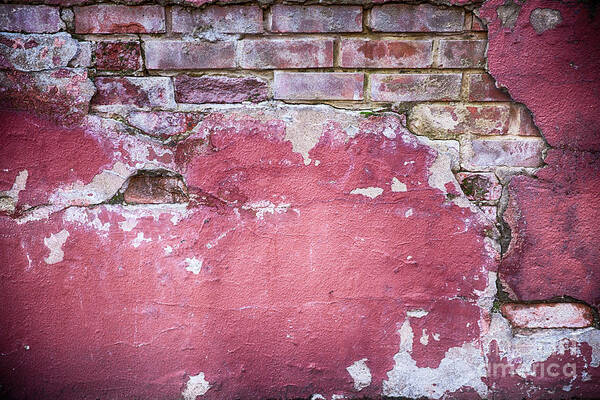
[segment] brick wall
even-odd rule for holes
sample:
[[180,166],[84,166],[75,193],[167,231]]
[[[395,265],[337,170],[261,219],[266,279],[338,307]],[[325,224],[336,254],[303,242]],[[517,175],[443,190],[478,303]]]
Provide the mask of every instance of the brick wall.
[[[13,371],[31,342],[42,349],[21,371],[0,375],[0,392],[15,397],[80,398],[107,390],[115,397],[184,397],[319,398],[457,396],[480,398],[500,394],[559,397],[572,389],[571,376],[511,385],[532,375],[518,368],[549,360],[585,364],[573,392],[584,396],[598,388],[596,285],[547,295],[537,284],[519,284],[514,263],[502,269],[501,258],[537,244],[523,233],[532,228],[515,208],[514,182],[525,182],[544,166],[548,146],[526,105],[514,101],[488,72],[488,33],[474,1],[463,5],[405,4],[400,2],[319,4],[152,2],[136,5],[55,0],[50,5],[0,4],[0,107],[5,126],[0,183],[0,239],[6,264],[17,259],[14,271],[3,270],[6,294],[16,281],[20,299],[2,298],[16,310],[5,314],[10,334],[2,339],[0,353],[13,355],[0,366]],[[39,295],[50,280],[49,303],[65,326],[57,329],[26,293]],[[59,335],[58,372],[47,370],[44,360],[54,357],[47,340],[32,331]],[[517,365],[516,376],[494,376],[491,363]],[[595,273],[586,260],[577,270],[577,277],[591,282]],[[43,316],[22,333],[18,327],[33,309]],[[105,367],[94,382],[88,372],[98,367],[97,358]],[[496,12],[506,34],[507,7]],[[115,333],[101,338],[99,319]],[[28,370],[41,372],[33,384],[25,378]],[[150,365],[132,373],[132,359]],[[255,308],[262,310],[250,316],[230,313]],[[71,336],[79,355],[68,356]],[[80,277],[98,272],[96,284]],[[77,333],[71,318],[87,326]],[[531,344],[538,340],[549,349],[543,351]],[[182,337],[162,338],[180,330]],[[323,355],[325,347],[340,354]],[[569,357],[562,344],[569,339]],[[220,242],[221,253],[210,253]],[[68,299],[77,291],[78,303]],[[452,377],[462,367],[459,381]]]

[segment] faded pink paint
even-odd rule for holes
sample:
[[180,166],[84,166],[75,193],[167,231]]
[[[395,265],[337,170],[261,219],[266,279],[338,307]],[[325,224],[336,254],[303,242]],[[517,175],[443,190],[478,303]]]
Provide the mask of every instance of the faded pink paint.
[[[15,397],[77,398],[102,392],[109,397],[179,397],[188,376],[203,372],[212,386],[204,398],[263,397],[308,397],[314,393],[356,393],[346,367],[365,357],[374,379],[359,395],[378,396],[400,342],[397,332],[409,309],[421,308],[430,314],[412,322],[416,328],[439,333],[440,339],[427,347],[415,340],[413,356],[420,367],[436,367],[449,349],[477,339],[480,335],[478,322],[482,311],[475,301],[487,284],[487,271],[494,269],[495,260],[482,241],[489,226],[485,219],[448,201],[441,191],[426,184],[436,152],[414,140],[395,116],[365,118],[358,126],[358,134],[347,140],[335,121],[323,121],[323,135],[309,156],[321,164],[307,166],[284,138],[286,124],[280,120],[262,121],[250,117],[209,114],[202,123],[215,126],[206,145],[199,145],[201,137],[192,135],[176,147],[177,170],[185,176],[191,200],[180,222],[172,222],[177,211],[161,208],[156,218],[122,205],[69,209],[52,214],[49,219],[18,225],[11,218],[1,217],[2,263],[12,265],[1,282],[2,322],[7,334],[0,337],[0,368]],[[98,157],[96,147],[60,153],[46,167],[50,173],[72,161],[73,174],[93,174],[86,157]],[[69,232],[62,259],[49,266],[44,260],[51,254],[43,240],[64,229]],[[12,122],[7,136],[49,124],[18,114],[4,114]],[[105,133],[94,128],[73,131],[51,128],[77,142],[88,135],[100,140]],[[362,187],[383,187],[383,194],[373,199],[349,192]],[[397,176],[407,185],[408,192],[391,192],[390,183]],[[135,226],[123,230],[129,212],[140,215]],[[10,166],[18,162],[23,153],[11,152],[4,158]],[[96,219],[106,232],[80,221]],[[195,143],[199,151],[189,156],[187,143]],[[374,133],[392,130],[395,140]],[[46,184],[39,189],[33,181],[29,190],[51,190]],[[277,206],[272,213],[264,208],[267,201]],[[68,217],[75,211],[88,217]]]

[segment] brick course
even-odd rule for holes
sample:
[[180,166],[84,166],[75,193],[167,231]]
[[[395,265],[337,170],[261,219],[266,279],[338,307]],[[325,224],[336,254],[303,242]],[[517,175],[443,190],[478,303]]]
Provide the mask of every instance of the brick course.
[[161,33],[165,32],[165,15],[164,8],[158,5],[136,6],[130,6],[102,4],[74,8],[75,20],[75,33],[97,33],[101,34],[118,33]]

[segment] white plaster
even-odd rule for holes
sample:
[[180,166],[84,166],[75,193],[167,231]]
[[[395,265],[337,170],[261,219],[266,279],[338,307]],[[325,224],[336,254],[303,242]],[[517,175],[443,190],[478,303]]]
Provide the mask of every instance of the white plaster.
[[150,242],[153,240],[150,238],[145,238],[143,232],[138,232],[138,233],[135,239],[131,240],[133,241],[131,242],[134,248],[138,248],[143,242]]
[[482,397],[487,396],[487,387],[480,378],[486,377],[486,364],[480,347],[468,342],[459,347],[449,348],[437,368],[418,367],[411,355],[414,335],[408,320],[406,320],[399,331],[400,337],[400,350],[394,357],[395,364],[392,370],[387,373],[388,379],[383,381],[383,395],[393,397],[419,398],[424,397],[439,399],[446,393],[456,391],[463,387],[471,387]]
[[12,213],[15,211],[18,201],[19,197],[19,193],[26,188],[26,184],[28,177],[28,170],[23,170],[18,173],[12,186],[10,190],[2,192],[0,192],[0,211],[5,212]]
[[64,252],[62,248],[66,241],[69,236],[69,232],[64,229],[59,232],[54,234],[51,234],[48,238],[44,238],[44,245],[51,251],[48,257],[44,258],[44,261],[48,264],[54,264],[63,261],[64,257]]
[[360,391],[370,385],[372,378],[370,370],[366,364],[367,359],[365,358],[355,362],[346,369],[352,378],[354,382],[354,390]]
[[266,200],[255,202],[242,205],[242,209],[248,210],[252,210],[256,212],[256,217],[259,219],[264,219],[264,214],[267,213],[273,214],[278,213],[278,214],[282,213],[287,212],[291,205],[292,204],[286,203],[281,203],[277,205],[271,202]]
[[173,251],[173,248],[170,246],[168,245],[164,247],[164,251],[166,255],[170,255]]
[[421,339],[420,337],[420,342],[421,344],[426,346],[429,342],[429,336],[427,333],[427,329],[423,329],[422,332]]
[[414,210],[411,208],[409,208],[405,213],[405,217],[407,218],[411,217],[414,213]]
[[397,177],[393,177],[391,184],[391,188],[392,192],[406,192],[407,190],[407,186],[396,178]]
[[406,312],[408,317],[418,318],[422,318],[428,315],[428,312],[422,309],[413,309]]
[[190,258],[186,258],[185,261],[187,264],[186,271],[192,272],[192,273],[196,275],[200,273],[203,265],[203,261],[201,258],[200,260],[194,257]]
[[185,388],[182,394],[184,400],[196,400],[197,396],[203,396],[211,387],[210,383],[205,379],[205,375],[202,371],[199,374],[194,376],[190,376]]
[[350,194],[361,195],[373,199],[379,196],[383,193],[383,189],[378,187],[367,187],[365,188],[359,188],[353,189],[350,193]]

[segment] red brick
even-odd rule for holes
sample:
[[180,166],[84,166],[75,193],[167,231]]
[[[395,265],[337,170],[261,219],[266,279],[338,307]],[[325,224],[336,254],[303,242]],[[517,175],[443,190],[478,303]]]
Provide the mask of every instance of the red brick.
[[113,5],[93,5],[82,7],[74,7],[75,21],[75,29],[76,33],[160,33],[165,32],[165,15],[163,7],[156,5],[135,6]]
[[373,74],[370,75],[371,95],[371,99],[375,101],[397,102],[401,101],[405,102],[418,101],[447,100],[458,100],[460,96],[462,74]]
[[444,68],[481,68],[485,67],[485,53],[487,44],[487,40],[441,40],[439,46],[439,67]]
[[303,68],[320,68],[333,67],[333,39],[276,39],[272,40],[260,39],[254,40],[250,39],[241,41],[240,64],[241,68],[254,69]]
[[358,6],[310,6],[282,5],[278,4],[273,6],[271,10],[272,12],[270,28],[271,32],[282,32],[280,33],[293,32],[311,33],[320,32],[362,32],[362,7]]
[[264,80],[254,77],[233,77],[214,75],[207,75],[200,77],[192,77],[185,75],[175,77],[174,81],[176,101],[182,103],[238,103],[246,101],[258,102],[263,101],[268,99],[268,85]]
[[482,173],[462,172],[457,174],[456,173],[456,178],[468,199],[472,201],[496,202],[501,197],[502,188],[495,174],[491,173]]
[[202,121],[203,113],[186,113],[166,111],[132,111],[127,114],[127,123],[132,126],[140,130],[145,134],[163,139],[167,139],[172,136],[184,135],[188,133]]
[[524,136],[541,136],[540,132],[533,120],[532,114],[525,106],[518,104],[511,104],[511,118],[509,130],[509,134],[513,135]]
[[234,42],[225,41],[217,42],[184,41],[160,40],[144,41],[146,64],[147,69],[172,70],[213,69],[235,68],[235,46]]
[[431,66],[432,62],[432,40],[387,40],[365,39],[342,39],[340,47],[340,66],[352,68],[427,68]]
[[44,5],[22,5],[0,4],[0,31],[34,33],[52,33],[57,32],[65,27],[63,22],[60,17],[59,10],[57,7],[52,7]]
[[492,139],[476,139],[471,141],[470,146],[461,146],[462,155],[461,159],[463,163],[462,167],[467,170],[477,170],[483,168],[501,166],[526,167],[538,167],[543,164],[542,157],[542,153],[545,148],[545,143],[540,139],[513,139],[496,138]]
[[510,106],[505,104],[477,105],[455,105],[433,104],[421,104],[412,108],[410,115],[410,126],[417,134],[434,135],[438,137],[455,137],[462,134],[482,135],[487,136],[494,135],[504,135],[508,133],[510,113]]
[[464,11],[459,8],[455,8],[439,7],[427,4],[416,5],[398,4],[387,4],[373,7],[370,14],[369,25],[373,31],[382,32],[458,32],[463,30],[464,18]]
[[509,95],[496,87],[494,78],[487,74],[471,74],[468,76],[469,96],[469,101],[510,101],[511,99]]
[[188,201],[187,188],[181,177],[176,176],[162,175],[153,171],[146,171],[137,174],[129,179],[127,188],[124,192],[124,202],[130,204],[151,204],[174,203],[184,203]]
[[274,95],[276,99],[299,100],[363,100],[363,93],[364,75],[361,73],[327,73],[281,72],[276,71],[274,77]]
[[96,66],[99,70],[122,71],[135,71],[140,69],[141,65],[141,56],[140,45],[138,41],[129,41],[125,42],[98,42],[96,45],[95,58],[96,56]]
[[195,9],[176,7],[172,8],[172,31],[178,33],[187,33],[207,31],[222,33],[259,33],[263,32],[263,23],[262,10],[257,6],[235,6],[210,6],[204,9]]
[[546,329],[559,328],[583,328],[592,326],[594,320],[592,311],[590,307],[579,303],[534,303],[530,304],[504,304],[501,308],[502,313],[510,322],[514,327],[531,329],[540,328]]
[[95,82],[97,90],[96,94],[92,100],[92,104],[98,106],[121,105],[132,106],[141,109],[150,109],[156,107],[160,107],[169,108],[174,106],[174,97],[172,84],[170,78],[166,77],[96,77]]

